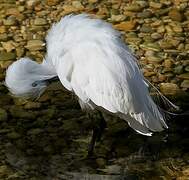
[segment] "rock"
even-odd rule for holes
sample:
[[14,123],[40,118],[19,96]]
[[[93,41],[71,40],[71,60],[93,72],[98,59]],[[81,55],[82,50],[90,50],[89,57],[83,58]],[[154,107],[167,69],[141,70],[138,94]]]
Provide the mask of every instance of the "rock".
[[30,102],[30,101],[26,103],[24,107],[26,109],[37,109],[41,107],[41,103],[37,102]]
[[7,137],[10,139],[18,139],[22,136],[20,134],[14,131],[9,133],[8,132]]
[[36,0],[27,0],[26,3],[26,7],[29,9],[33,9],[33,7],[40,1]]
[[80,10],[84,9],[84,7],[81,3],[80,1],[72,1],[72,6],[76,8],[76,9],[80,9]]
[[177,77],[181,79],[185,79],[189,80],[189,73],[184,73],[177,76]]
[[125,7],[124,10],[128,11],[139,12],[141,11],[143,7],[142,7],[138,4],[130,4],[130,5]]
[[147,10],[149,9],[145,10],[142,12],[137,14],[137,17],[142,18],[148,18],[152,17],[153,13],[149,10]]
[[19,12],[23,12],[25,10],[25,6],[18,6],[18,10]]
[[163,40],[159,42],[160,47],[163,49],[170,49],[174,47],[172,43],[170,41],[166,40]]
[[114,28],[121,31],[129,31],[133,30],[136,26],[136,21],[124,21],[126,22],[122,22],[119,24],[114,25]]
[[96,3],[100,0],[88,0],[89,3]]
[[8,35],[6,33],[2,33],[1,35],[0,33],[0,41],[7,41],[8,39]]
[[118,22],[123,21],[127,18],[126,17],[125,15],[112,15],[111,18],[112,23],[113,22]]
[[149,56],[147,57],[148,63],[155,64],[161,63],[163,60],[163,58],[159,56],[154,56],[156,55],[152,56]]
[[48,23],[46,19],[40,18],[36,18],[34,21],[34,25],[41,26],[46,25]]
[[150,0],[149,6],[152,8],[157,9],[161,9],[162,8],[162,4],[160,3],[155,2],[151,1]]
[[181,84],[180,86],[184,88],[189,88],[189,80],[184,80]]
[[168,95],[174,95],[178,93],[179,92],[179,88],[177,84],[171,83],[161,83],[160,86],[160,90],[163,94]]
[[180,11],[176,8],[172,8],[169,12],[168,14],[170,18],[174,21],[180,21],[181,22],[183,18],[183,16]]
[[0,34],[7,32],[6,31],[6,30],[5,26],[0,26]]
[[175,33],[182,33],[183,31],[183,29],[180,24],[176,23],[172,28]]
[[17,25],[17,20],[15,16],[9,16],[6,20],[5,18],[3,22],[5,26],[13,26]]
[[58,5],[60,1],[61,0],[47,0],[47,5],[51,6]]
[[[12,174],[12,172],[10,168],[6,165],[1,165],[0,168],[0,177],[1,179],[5,179],[6,176]],[[7,178],[6,177],[6,179],[7,179]]]
[[11,116],[13,116],[15,118],[32,119],[31,120],[36,118],[37,114],[33,112],[30,112],[25,110],[20,107],[16,106],[12,106],[10,109]]
[[106,160],[103,158],[98,158],[97,157],[96,162],[99,168],[104,168],[106,164]]
[[155,43],[146,43],[146,42],[142,44],[141,43],[140,48],[147,50],[150,50],[158,52],[161,51],[159,44]]
[[7,67],[9,66],[15,61],[0,61],[0,68],[5,69],[9,68]]
[[1,108],[0,109],[0,122],[5,121],[7,121],[8,117],[8,115],[6,111],[7,110],[5,110]]
[[38,128],[34,128],[36,129],[32,129],[27,132],[27,135],[30,135],[35,136],[43,132],[45,130]]
[[0,61],[4,61],[15,60],[16,59],[16,55],[15,52],[6,52],[2,51],[1,53],[0,51]]
[[151,36],[153,39],[157,40],[162,38],[162,34],[158,33],[154,32],[156,33],[152,33]]
[[170,59],[165,59],[164,62],[164,67],[167,68],[171,68],[173,65],[173,61]]
[[22,47],[17,47],[16,50],[16,56],[20,58],[21,57],[24,55],[25,51],[26,50]]
[[121,166],[117,165],[109,165],[108,167],[107,165],[105,169],[100,169],[101,171],[109,174],[120,174],[121,168]]
[[42,40],[38,40],[37,39],[33,40],[30,40],[28,41],[26,46],[24,47],[32,51],[40,50],[44,49],[44,42]]
[[184,69],[183,65],[180,65],[176,66],[173,70],[173,72],[176,74],[182,74],[183,73],[183,69]]
[[10,52],[15,49],[15,46],[13,41],[9,41],[5,42],[1,42],[3,48],[8,52]]
[[185,71],[189,72],[189,65],[185,67]]
[[149,25],[143,24],[141,28],[140,27],[140,32],[147,33],[153,32],[152,31],[152,29]]

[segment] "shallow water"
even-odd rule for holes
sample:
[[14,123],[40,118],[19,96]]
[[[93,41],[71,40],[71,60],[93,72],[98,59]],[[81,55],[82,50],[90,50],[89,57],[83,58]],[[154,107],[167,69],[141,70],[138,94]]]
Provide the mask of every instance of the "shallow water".
[[153,179],[189,179],[189,127],[188,116],[179,116],[168,121],[169,126],[168,130],[150,137],[145,137],[136,133],[131,129],[121,120],[112,120],[108,122],[108,128],[106,129],[100,142],[96,144],[94,157],[87,158],[87,150],[91,135],[91,122],[80,109],[79,105],[72,95],[65,91],[61,96],[58,92],[54,94],[53,102],[53,106],[46,102],[41,102],[42,106],[37,109],[24,109],[18,105],[3,104],[8,112],[8,120],[5,122],[1,122],[0,137],[0,179],[23,179],[42,180],[80,179],[95,180],[102,179],[113,180],[124,179],[128,180]]

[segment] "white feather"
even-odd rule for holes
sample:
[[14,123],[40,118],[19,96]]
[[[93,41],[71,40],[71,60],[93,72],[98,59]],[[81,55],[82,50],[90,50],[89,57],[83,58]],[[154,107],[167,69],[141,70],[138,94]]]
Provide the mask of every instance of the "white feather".
[[55,68],[61,82],[67,89],[73,91],[79,98],[81,102],[88,104],[94,108],[102,108],[126,120],[130,126],[138,132],[145,135],[151,135],[151,131],[161,131],[165,128],[167,128],[163,115],[150,97],[145,80],[138,67],[135,58],[128,49],[126,45],[120,40],[120,33],[114,30],[111,25],[100,20],[92,19],[83,14],[74,16],[70,15],[65,17],[58,23],[53,25],[46,38],[47,44],[47,62],[52,64]]

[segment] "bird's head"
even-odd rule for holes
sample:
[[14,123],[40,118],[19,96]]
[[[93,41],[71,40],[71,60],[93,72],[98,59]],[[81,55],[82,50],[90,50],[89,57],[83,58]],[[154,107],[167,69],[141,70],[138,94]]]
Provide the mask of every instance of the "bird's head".
[[20,97],[36,99],[37,98],[42,94],[49,83],[48,83],[47,79],[52,78],[52,74],[48,76],[46,72],[46,70],[42,65],[35,62],[28,58],[21,58],[21,59],[15,62],[9,66],[6,72],[5,84],[13,95]]

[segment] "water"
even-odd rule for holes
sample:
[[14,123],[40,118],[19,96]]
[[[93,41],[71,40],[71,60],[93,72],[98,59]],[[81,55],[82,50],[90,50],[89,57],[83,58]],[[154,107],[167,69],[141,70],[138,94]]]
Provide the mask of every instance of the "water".
[[[9,116],[7,122],[1,122],[0,137],[0,179],[58,180],[69,179],[83,179],[96,180],[101,179],[113,180],[124,179],[129,180],[152,179],[189,179],[189,145],[188,116],[179,116],[169,120],[169,130],[155,135],[151,137],[145,137],[136,133],[131,129],[121,120],[113,120],[108,122],[108,127],[104,132],[102,140],[96,144],[95,151],[95,155],[87,159],[87,150],[91,135],[91,123],[81,111],[77,102],[68,92],[61,93],[54,91],[53,99],[49,99],[43,102],[41,107],[32,109],[25,109],[19,105],[13,105],[9,102],[3,106],[7,111]],[[46,93],[52,93],[51,91]]]

